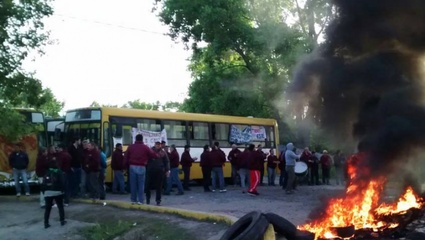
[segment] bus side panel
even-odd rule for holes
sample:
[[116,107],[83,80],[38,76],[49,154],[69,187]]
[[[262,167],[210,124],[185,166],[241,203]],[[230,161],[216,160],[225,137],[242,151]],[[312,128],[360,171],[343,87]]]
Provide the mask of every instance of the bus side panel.
[[[200,156],[203,150],[202,148],[197,148],[193,147],[190,152],[192,157],[197,157],[197,159],[193,164],[191,168],[190,177],[191,180],[201,180],[203,179],[202,170],[200,166]],[[113,171],[112,171],[110,163],[111,163],[111,158],[107,158],[107,166],[105,182],[108,183],[112,183],[113,181]],[[230,178],[231,176],[231,165],[229,161],[226,161],[225,165],[223,169],[224,177],[226,178]],[[180,166],[179,177],[182,181],[184,178],[184,176],[181,165]],[[184,150],[183,148],[177,148],[177,150],[181,160],[181,156]],[[230,148],[223,148],[223,150],[226,154],[226,158],[230,150]],[[128,146],[123,146],[123,151],[126,151],[127,147]],[[126,179],[127,182],[127,176],[125,179]]]

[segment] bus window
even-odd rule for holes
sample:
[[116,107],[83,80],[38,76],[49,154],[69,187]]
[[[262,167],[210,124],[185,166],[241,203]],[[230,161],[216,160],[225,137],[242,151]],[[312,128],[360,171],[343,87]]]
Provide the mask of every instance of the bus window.
[[106,156],[109,157],[111,154],[111,149],[109,129],[109,122],[104,122],[103,125],[103,150]]
[[163,123],[165,131],[166,129],[168,142],[169,145],[174,144],[178,147],[183,147],[187,144],[186,131],[186,122],[184,121],[164,120]]
[[212,138],[213,142],[219,142],[220,146],[223,147],[227,147],[229,144],[228,140],[229,136],[229,124],[219,123],[212,123],[211,126],[212,134]]
[[190,138],[189,143],[191,147],[201,147],[205,145],[205,144],[209,144],[209,130],[208,123],[200,122],[189,122],[189,130]]
[[123,138],[122,143],[124,145],[128,145],[133,143],[132,128],[134,127],[127,125],[122,125],[122,140]]
[[160,120],[148,119],[137,119],[137,128],[143,130],[158,132],[159,132],[162,130],[161,127],[161,122]]
[[275,148],[276,147],[275,144],[275,140],[274,127],[266,126],[265,129],[266,129],[266,133],[267,133],[265,145],[267,148],[271,148],[271,147]]

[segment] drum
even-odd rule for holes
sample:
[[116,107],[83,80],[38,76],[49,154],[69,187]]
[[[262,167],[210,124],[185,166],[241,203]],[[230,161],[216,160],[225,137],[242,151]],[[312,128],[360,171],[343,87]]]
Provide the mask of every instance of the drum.
[[295,173],[297,177],[303,177],[307,175],[308,171],[308,167],[306,163],[302,162],[298,161],[300,162],[296,162],[295,167]]

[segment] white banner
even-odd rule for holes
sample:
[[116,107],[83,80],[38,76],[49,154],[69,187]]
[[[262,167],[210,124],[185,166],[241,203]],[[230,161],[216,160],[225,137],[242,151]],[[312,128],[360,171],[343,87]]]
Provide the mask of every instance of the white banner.
[[266,134],[266,130],[264,127],[260,126],[247,126],[243,129],[239,129],[236,125],[231,125],[231,129],[230,133],[229,142],[239,144],[247,144],[252,142],[253,141],[263,141],[267,138]]
[[133,142],[135,142],[136,135],[140,134],[144,135],[143,136],[144,143],[150,147],[153,147],[155,143],[155,142],[159,142],[163,141],[167,142],[167,137],[166,130],[164,129],[160,132],[156,132],[144,130],[136,128],[132,128],[132,134]]
[[254,141],[259,140],[259,141],[263,141],[267,138],[266,133],[266,129],[264,127],[260,126],[252,126],[251,129],[252,140]]

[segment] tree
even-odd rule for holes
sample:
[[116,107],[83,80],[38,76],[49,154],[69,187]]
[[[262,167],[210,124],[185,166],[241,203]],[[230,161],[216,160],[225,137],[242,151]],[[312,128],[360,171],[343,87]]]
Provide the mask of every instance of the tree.
[[[285,1],[270,0],[262,1],[234,0],[217,0],[213,1],[203,0],[196,1],[184,0],[164,0],[161,6],[157,5],[160,19],[170,28],[169,36],[173,39],[180,40],[193,50],[190,69],[194,80],[189,89],[189,98],[185,100],[182,108],[186,111],[227,114],[245,116],[249,115],[265,117],[272,117],[278,120],[282,131],[290,131],[282,119],[285,104],[282,96],[290,78],[292,69],[299,56],[312,51],[313,43],[311,38],[303,34],[301,30],[291,27],[284,22],[285,17],[281,8],[274,8],[277,3],[283,6]],[[199,48],[198,43],[206,43],[207,47]]]
[[129,108],[139,109],[146,110],[159,110],[161,105],[159,101],[158,101],[155,103],[151,103],[141,102],[139,98],[138,100],[131,101],[127,101],[129,102],[122,107]]
[[[59,117],[59,113],[63,108],[65,104],[65,103],[58,100],[56,98],[52,92],[50,88],[47,88],[43,89],[39,97],[38,96],[38,101],[40,101],[41,105],[35,109],[43,112],[45,116],[52,117]],[[31,104],[27,102],[23,102],[23,103],[15,105],[16,107],[29,108],[31,107]]]
[[[10,140],[15,139],[29,131],[27,127],[23,122],[21,116],[17,113],[11,110],[12,107],[24,103],[36,108],[40,107],[45,103],[43,98],[39,99],[43,94],[43,89],[40,81],[32,77],[32,75],[22,70],[21,66],[23,61],[27,56],[29,51],[34,50],[41,52],[41,48],[47,43],[48,38],[48,34],[43,31],[43,18],[52,14],[52,9],[49,4],[50,0],[24,1],[4,0],[0,2],[0,106],[0,112],[4,117],[0,118],[0,134]],[[15,127],[14,131],[10,131],[11,127]]]
[[117,108],[119,106],[117,105],[105,104],[101,104],[96,101],[93,101],[90,105],[90,107],[111,107],[115,108],[113,107]]
[[154,103],[150,103],[142,102],[139,98],[138,100],[128,101],[129,102],[122,107],[126,108],[130,108],[146,110],[168,111],[172,111],[176,112],[181,110],[182,104],[178,102],[168,101],[163,104],[159,101],[157,101]]

